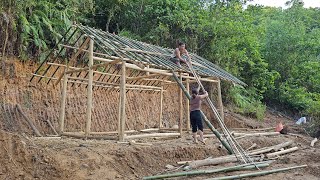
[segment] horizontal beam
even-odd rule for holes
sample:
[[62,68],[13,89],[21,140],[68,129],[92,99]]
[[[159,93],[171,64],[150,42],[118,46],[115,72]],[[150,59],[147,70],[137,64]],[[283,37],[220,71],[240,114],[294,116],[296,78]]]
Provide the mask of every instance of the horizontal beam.
[[[158,92],[162,91],[158,89],[153,89],[141,87],[127,87],[129,88],[125,88],[129,90],[150,91]],[[93,83],[93,86],[96,87],[108,88],[119,89],[119,86],[111,85],[101,85]],[[73,83],[82,84],[86,85],[89,83],[85,82],[68,80],[68,82]],[[166,91],[165,89],[164,91]]]
[[[172,76],[172,73],[166,70],[163,70],[151,68],[146,68],[142,69],[136,65],[128,63],[126,63],[126,67],[129,68],[141,71],[155,73],[162,75],[168,76]],[[105,62],[109,62],[114,60],[112,60],[99,57],[94,57],[94,60],[102,61]],[[214,80],[206,78],[200,78],[201,81],[212,82],[217,82],[217,80]],[[182,78],[189,79],[196,79],[195,77],[183,75]]]
[[180,133],[149,133],[147,134],[141,134],[135,135],[125,136],[125,140],[134,139],[145,138],[160,137],[176,137],[180,136]]
[[142,79],[147,78],[158,76],[160,75],[158,74],[153,74],[151,75],[143,76],[131,77],[127,77],[127,81],[131,81],[138,80]]
[[[99,74],[112,76],[121,77],[121,75],[108,73],[99,71],[93,71],[94,73]],[[50,65],[64,67],[65,67],[67,66],[63,64],[53,63],[49,63],[49,62],[46,64]],[[82,68],[72,67],[74,66],[69,66],[69,69],[72,69],[77,70]]]
[[[116,131],[112,131],[108,132],[90,132],[90,135],[103,135],[114,134],[118,134],[118,132]],[[135,133],[139,131],[134,130],[128,130],[124,132],[127,133]]]

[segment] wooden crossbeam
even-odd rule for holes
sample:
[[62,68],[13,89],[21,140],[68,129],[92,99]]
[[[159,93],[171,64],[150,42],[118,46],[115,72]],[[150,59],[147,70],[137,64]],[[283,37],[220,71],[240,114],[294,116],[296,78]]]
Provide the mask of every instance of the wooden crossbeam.
[[[104,75],[113,76],[120,77],[121,75],[109,73],[97,71],[92,71],[96,74],[100,74]],[[57,66],[66,67],[66,65],[55,63],[46,63],[49,65]],[[69,69],[78,70],[78,69],[82,69],[84,68],[79,68],[71,66],[69,66]],[[40,75],[33,74],[33,75],[41,77]],[[57,78],[50,78],[53,79],[57,80]]]
[[138,80],[152,77],[159,76],[159,74],[151,74],[153,75],[142,76],[132,77],[128,77],[127,80],[130,81]]
[[[78,72],[87,71],[91,69],[95,69],[101,66],[105,66],[113,64],[116,64],[120,62],[122,60],[114,60],[112,61],[111,61],[104,63],[94,65],[90,68],[91,67],[80,68],[72,70],[66,71],[66,75],[67,74]],[[61,74],[58,78],[58,79],[54,84],[55,87],[61,80],[64,74]],[[68,68],[70,68],[69,65]]]

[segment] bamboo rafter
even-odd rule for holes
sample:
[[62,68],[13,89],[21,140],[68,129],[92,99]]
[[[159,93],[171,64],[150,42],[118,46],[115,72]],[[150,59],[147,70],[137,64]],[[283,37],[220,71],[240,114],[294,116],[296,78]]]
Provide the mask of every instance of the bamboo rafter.
[[[65,58],[68,61],[70,66],[77,68],[87,68],[85,67],[79,67],[79,64],[87,64],[87,59],[84,55],[88,53],[87,47],[88,39],[93,39],[95,46],[94,52],[95,60],[102,61],[104,59],[125,61],[136,66],[132,69],[145,72],[156,73],[148,70],[153,69],[158,70],[164,75],[170,76],[170,70],[174,70],[177,72],[190,73],[186,65],[182,63],[182,67],[181,68],[177,66],[169,59],[174,49],[170,49],[157,46],[115,35],[96,29],[81,25],[75,25],[69,29],[64,38],[64,41],[60,41],[55,47],[59,47],[60,51],[55,57],[53,61],[49,61],[48,58],[41,64],[35,74],[48,77],[47,73],[51,73],[48,83],[50,82],[52,78],[57,78],[57,74],[61,76],[61,70],[57,66],[53,73],[50,69],[53,65],[46,62],[55,63],[61,63],[61,58]],[[195,54],[190,53],[192,60],[193,67],[197,73],[204,77],[213,77],[230,81],[244,86],[245,84],[233,76],[216,65]],[[108,82],[111,81],[119,81],[118,76],[112,76],[109,74],[119,74],[118,70],[110,67],[102,67],[99,74],[96,70],[94,73],[94,77],[99,76],[99,80]],[[148,78],[143,78],[143,81],[138,80],[127,80],[134,83],[158,86],[162,81],[156,81],[152,79],[146,80]],[[78,50],[71,58],[62,50],[67,49]],[[81,72],[76,72],[78,77],[86,77],[89,71]],[[38,71],[43,66],[48,66],[40,75]],[[83,52],[81,59],[77,58],[82,52]],[[77,47],[78,41],[83,43]],[[38,76],[34,76],[31,80],[35,77],[40,77],[39,81],[43,78]],[[71,39],[77,39],[71,43]],[[163,74],[164,71],[167,74]]]

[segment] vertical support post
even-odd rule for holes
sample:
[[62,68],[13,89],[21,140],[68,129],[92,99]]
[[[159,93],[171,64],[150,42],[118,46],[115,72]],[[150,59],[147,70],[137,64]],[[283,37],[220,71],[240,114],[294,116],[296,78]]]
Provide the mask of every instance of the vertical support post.
[[[186,128],[188,133],[190,130],[190,100],[187,98],[186,102],[187,101],[186,105],[187,113],[186,112],[187,116],[187,120],[186,120],[187,122],[186,123],[187,127]],[[189,79],[190,78],[186,79],[186,88],[188,93],[190,93],[190,86]],[[188,75],[189,77],[189,74]]]
[[120,87],[120,91],[119,108],[118,126],[118,129],[119,141],[124,141],[125,125],[126,116],[125,112],[126,94],[126,68],[125,61],[123,61],[122,64],[121,70]]
[[[179,116],[179,129],[180,137],[182,137],[183,123],[183,101],[182,97],[183,99],[183,94],[182,90],[178,85],[179,91],[179,113],[180,111]],[[182,73],[180,73],[180,82],[182,82]]]
[[[150,72],[146,72],[146,75],[149,76],[150,74]],[[149,65],[145,66],[147,67],[148,70],[150,66]]]
[[163,88],[162,86],[160,93],[160,105],[159,120],[159,129],[163,128],[162,127],[162,123],[163,111]]
[[90,134],[91,126],[92,107],[92,103],[93,89],[92,90],[93,84],[93,68],[92,70],[93,62],[93,43],[94,43],[92,39],[90,37],[89,50],[89,60],[88,65],[89,69],[88,76],[87,96],[87,105],[86,118],[85,135],[86,137]]
[[224,112],[222,99],[221,90],[220,78],[217,83],[218,95],[218,103],[220,114],[222,121],[224,121]]
[[62,88],[61,103],[60,108],[59,121],[60,126],[59,131],[61,135],[64,131],[65,114],[66,97],[67,93],[67,88],[68,76],[65,72],[67,71],[67,68],[64,68],[64,76]]

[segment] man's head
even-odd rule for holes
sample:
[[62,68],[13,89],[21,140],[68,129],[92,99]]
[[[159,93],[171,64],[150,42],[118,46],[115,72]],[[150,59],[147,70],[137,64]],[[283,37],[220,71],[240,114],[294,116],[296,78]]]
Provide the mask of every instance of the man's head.
[[199,92],[198,88],[193,88],[192,91],[193,96],[194,95],[198,95],[199,93]]
[[181,42],[179,42],[178,46],[179,50],[185,50],[185,43]]

